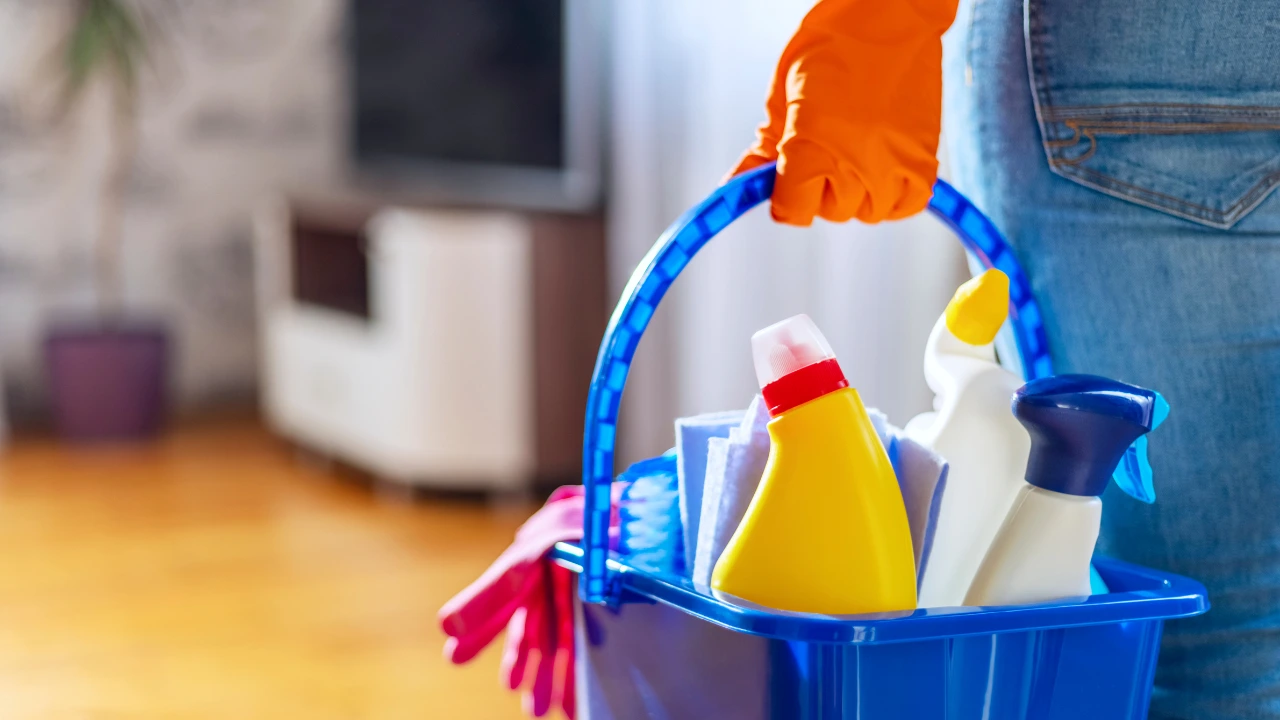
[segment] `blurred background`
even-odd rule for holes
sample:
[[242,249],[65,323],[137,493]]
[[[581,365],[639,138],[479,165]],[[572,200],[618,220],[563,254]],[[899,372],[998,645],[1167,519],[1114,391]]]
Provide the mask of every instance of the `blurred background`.
[[[633,268],[667,224],[709,192],[752,139],[776,59],[810,0],[0,0],[0,431],[0,531],[9,557],[0,574],[0,707],[6,717],[438,717],[519,717],[518,698],[497,688],[495,650],[461,670],[442,661],[434,611],[494,559],[549,487],[577,481],[587,383],[606,318]],[[966,271],[958,244],[930,217],[886,224],[780,228],[758,209],[705,249],[665,300],[640,348],[623,402],[620,461],[650,457],[672,446],[674,417],[746,406],[756,389],[748,345],[751,332],[798,312],[809,313],[830,339],[853,386],[899,424],[930,404],[920,365],[928,330]]]

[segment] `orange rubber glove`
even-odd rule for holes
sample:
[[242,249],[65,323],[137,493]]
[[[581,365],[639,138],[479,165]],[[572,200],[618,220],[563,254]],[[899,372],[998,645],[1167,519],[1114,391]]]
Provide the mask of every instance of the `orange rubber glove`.
[[767,121],[758,128],[758,139],[737,164],[731,176],[777,159],[777,177],[772,200],[772,216],[780,222],[807,227],[816,215],[837,223],[856,218],[867,223],[910,216],[926,208],[936,176],[942,93],[941,36],[955,19],[957,0],[820,0],[804,19],[782,55],[765,104]]

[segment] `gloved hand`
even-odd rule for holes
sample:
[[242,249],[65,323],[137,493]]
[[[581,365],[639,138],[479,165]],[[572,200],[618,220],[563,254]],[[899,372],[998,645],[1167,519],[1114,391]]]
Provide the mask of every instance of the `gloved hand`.
[[[504,684],[513,691],[524,687],[524,710],[536,717],[542,717],[554,707],[560,707],[569,719],[575,716],[574,658],[571,572],[547,560],[546,554],[556,542],[582,539],[584,499],[582,486],[565,486],[554,492],[548,502],[521,527],[513,544],[478,579],[444,605],[437,616],[446,635],[445,656],[455,664],[465,664],[490,644],[505,627],[507,634],[501,672]],[[611,535],[616,534],[618,520],[616,514],[611,518]],[[614,483],[615,502],[622,488]]]
[[731,176],[777,159],[777,177],[771,203],[775,221],[807,227],[816,215],[838,223],[854,218],[867,222],[908,217],[926,208],[936,176],[941,109],[941,36],[954,20],[958,0],[820,0],[804,19],[782,55],[765,104],[767,121],[759,127],[757,142],[742,156]]

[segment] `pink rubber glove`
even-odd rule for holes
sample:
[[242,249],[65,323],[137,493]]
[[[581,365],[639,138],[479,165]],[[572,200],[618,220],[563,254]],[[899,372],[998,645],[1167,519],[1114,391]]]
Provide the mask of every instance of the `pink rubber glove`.
[[530,594],[542,580],[541,567],[543,557],[557,541],[581,539],[584,500],[581,486],[567,486],[557,490],[543,507],[528,520],[517,533],[515,542],[476,580],[445,604],[438,615],[443,630],[450,638],[446,646],[446,653],[453,662],[460,664],[467,662],[491,642],[506,625],[516,610],[527,603]]
[[[560,707],[570,719],[575,716],[573,625],[572,607],[573,573],[546,560],[546,554],[556,542],[582,539],[584,498],[582,486],[567,486],[558,489],[538,512],[519,529],[514,542],[483,575],[443,606],[438,617],[446,635],[445,656],[457,665],[467,662],[490,644],[505,627],[507,633],[502,668],[503,683],[512,690],[524,689],[525,711],[540,718],[554,707]],[[611,520],[611,535],[616,533],[618,521],[616,512]],[[621,494],[622,485],[615,483],[614,500]]]
[[569,719],[575,717],[574,647],[572,605],[573,580],[571,571],[548,562],[542,564],[544,578],[540,588],[531,593],[527,604],[517,609],[507,627],[507,636],[500,674],[507,687],[513,690],[525,689],[523,701],[525,711],[535,717],[543,717],[551,708],[560,707]]

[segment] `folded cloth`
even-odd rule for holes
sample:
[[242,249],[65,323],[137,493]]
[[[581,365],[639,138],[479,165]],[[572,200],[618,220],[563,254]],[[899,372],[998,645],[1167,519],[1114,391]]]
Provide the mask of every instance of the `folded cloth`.
[[757,395],[741,418],[741,422],[730,430],[727,437],[711,437],[708,445],[701,517],[699,522],[692,575],[695,584],[709,585],[714,565],[740,523],[760,481],[771,445],[767,429],[769,415],[761,397]]
[[892,463],[903,497],[911,530],[917,575],[917,587],[924,573],[932,547],[942,496],[945,490],[948,465],[942,457],[906,436],[900,429],[890,424],[886,416],[874,409],[869,409],[869,415]]
[[703,502],[709,440],[716,437],[727,438],[731,429],[739,425],[743,416],[743,411],[719,412],[677,419],[675,423],[679,501],[679,512],[683,535],[684,568],[694,567],[695,558],[694,551],[696,544]]

